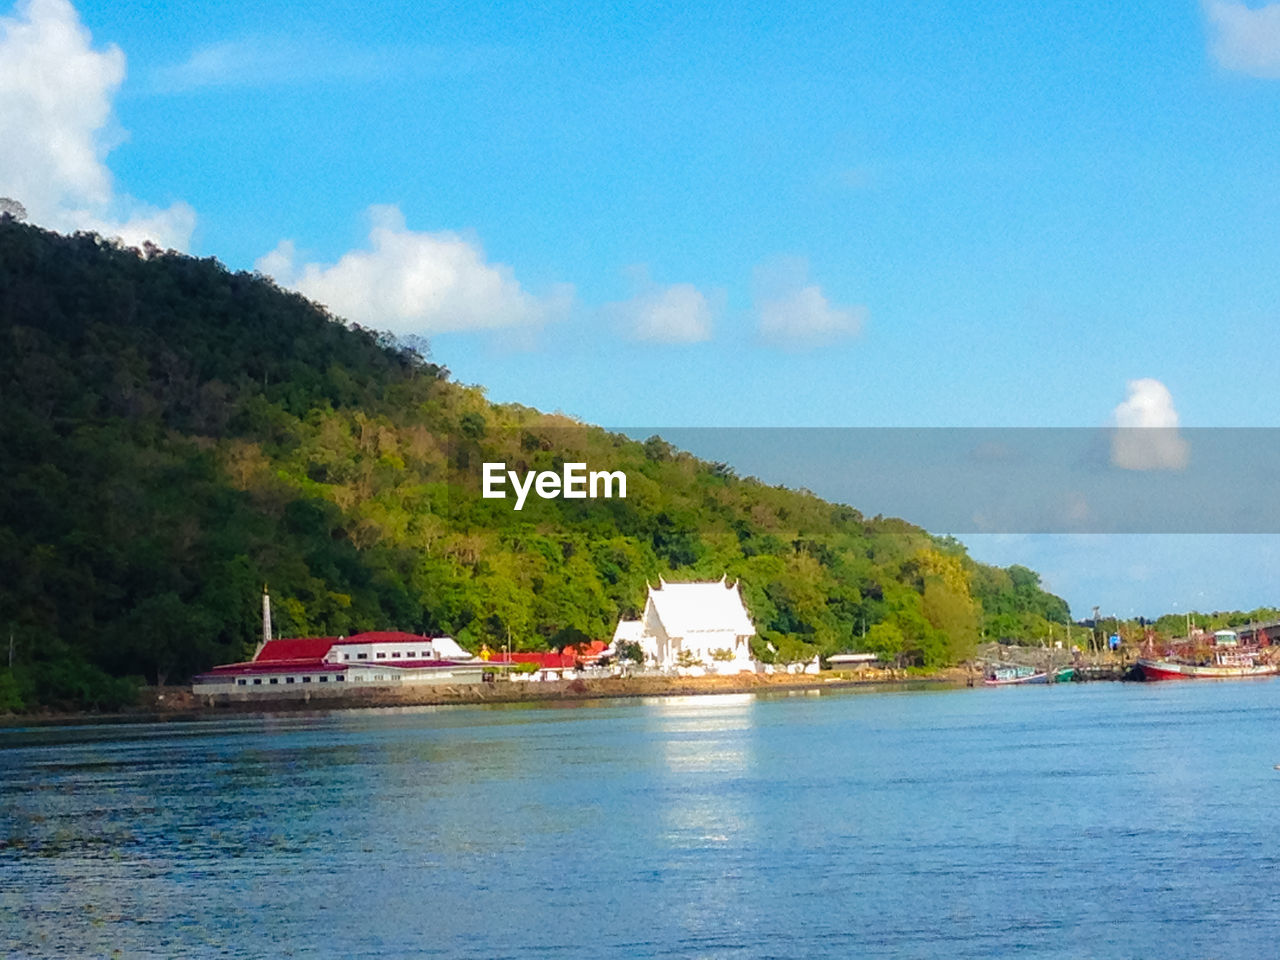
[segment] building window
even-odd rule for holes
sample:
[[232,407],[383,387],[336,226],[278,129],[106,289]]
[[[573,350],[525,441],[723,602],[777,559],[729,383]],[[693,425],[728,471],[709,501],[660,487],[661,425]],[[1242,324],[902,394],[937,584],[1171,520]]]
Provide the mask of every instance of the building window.
[[240,678],[236,680],[237,685],[246,685],[247,681],[243,678]]
[[261,681],[262,682],[260,678],[254,678],[253,683],[255,685],[261,685]]
[[325,675],[320,675],[318,678],[319,682],[323,683],[328,681],[328,677]]
[[393,659],[398,659],[402,657],[402,653],[393,651],[389,656]]
[[300,679],[302,683],[308,683],[312,682],[312,678],[309,676],[304,676]]
[[269,678],[269,684],[274,685],[278,684],[278,678]]
[[336,682],[342,682],[346,679],[344,675],[339,674],[334,677]]
[[376,654],[376,658],[381,659],[385,659],[387,655],[383,652],[379,652]]
[[343,654],[343,658],[345,662],[350,660],[350,655],[348,654]]
[[367,653],[360,653],[356,655],[358,660],[366,660],[368,657]]
[[285,678],[286,684],[291,684],[295,683],[295,678],[291,676]]

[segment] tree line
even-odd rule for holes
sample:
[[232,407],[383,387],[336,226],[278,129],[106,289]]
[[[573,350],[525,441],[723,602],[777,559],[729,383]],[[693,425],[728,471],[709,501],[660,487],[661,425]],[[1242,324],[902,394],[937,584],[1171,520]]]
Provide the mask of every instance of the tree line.
[[[611,635],[618,618],[640,614],[647,584],[666,579],[738,579],[760,635],[756,653],[764,659],[796,660],[850,650],[872,650],[905,665],[936,666],[966,659],[981,637],[1026,638],[1069,619],[1066,603],[1043,590],[1033,570],[978,565],[957,541],[802,492],[771,486],[679,451],[659,437],[639,441],[518,405],[490,403],[480,388],[456,383],[423,347],[345,322],[261,275],[229,271],[216,261],[150,248],[133,251],[89,233],[63,237],[0,215],[0,551],[0,645],[15,637],[12,667],[0,655],[0,711],[43,706],[110,709],[130,703],[139,683],[177,683],[212,665],[248,656],[258,638],[260,590],[269,583],[281,635],[342,635],[377,628],[453,634],[463,645],[538,650]],[[565,461],[601,464],[628,473],[626,500],[531,500],[522,511],[480,496],[480,468],[488,460],[520,470],[559,470]]]

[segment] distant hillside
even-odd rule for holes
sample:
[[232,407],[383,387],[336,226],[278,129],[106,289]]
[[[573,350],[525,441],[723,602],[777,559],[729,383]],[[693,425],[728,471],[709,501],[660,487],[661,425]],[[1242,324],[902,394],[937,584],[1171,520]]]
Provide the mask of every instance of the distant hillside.
[[[608,638],[620,614],[635,614],[655,578],[740,578],[755,621],[783,660],[851,649],[873,649],[924,666],[969,656],[979,636],[1043,636],[1047,618],[1065,623],[1067,604],[1043,592],[1033,571],[979,566],[955,543],[898,520],[868,519],[857,510],[735,476],[726,465],[701,462],[655,438],[641,443],[519,406],[490,404],[480,389],[449,382],[447,371],[385,335],[348,325],[262,276],[229,272],[217,262],[151,250],[140,255],[91,235],[63,237],[0,216],[0,710],[35,704],[113,706],[129,699],[136,677],[168,683],[250,651],[258,633],[259,591],[270,583],[279,633],[345,634],[383,627],[449,633],[471,647],[484,642],[534,650],[584,637]],[[625,501],[534,501],[522,511],[479,496],[479,463],[502,459],[514,468],[554,469],[567,458],[626,471],[631,485]],[[15,635],[15,669],[4,669],[8,631]]]

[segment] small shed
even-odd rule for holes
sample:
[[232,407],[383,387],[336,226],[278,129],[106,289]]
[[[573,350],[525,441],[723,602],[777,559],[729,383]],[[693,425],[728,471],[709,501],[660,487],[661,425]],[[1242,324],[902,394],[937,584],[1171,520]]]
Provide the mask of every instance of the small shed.
[[839,670],[854,669],[875,665],[879,662],[878,654],[865,652],[857,653],[843,653],[830,656],[827,661],[831,668]]

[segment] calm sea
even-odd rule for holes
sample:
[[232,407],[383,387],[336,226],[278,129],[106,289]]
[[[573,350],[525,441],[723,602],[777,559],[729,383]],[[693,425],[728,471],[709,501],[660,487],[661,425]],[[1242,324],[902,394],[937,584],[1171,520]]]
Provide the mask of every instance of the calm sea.
[[922,957],[1257,958],[1277,955],[1280,932],[1280,682],[1145,685],[1105,683],[1018,689],[700,697],[528,707],[443,708],[246,718],[195,723],[0,731],[0,955],[8,957],[699,957]]

